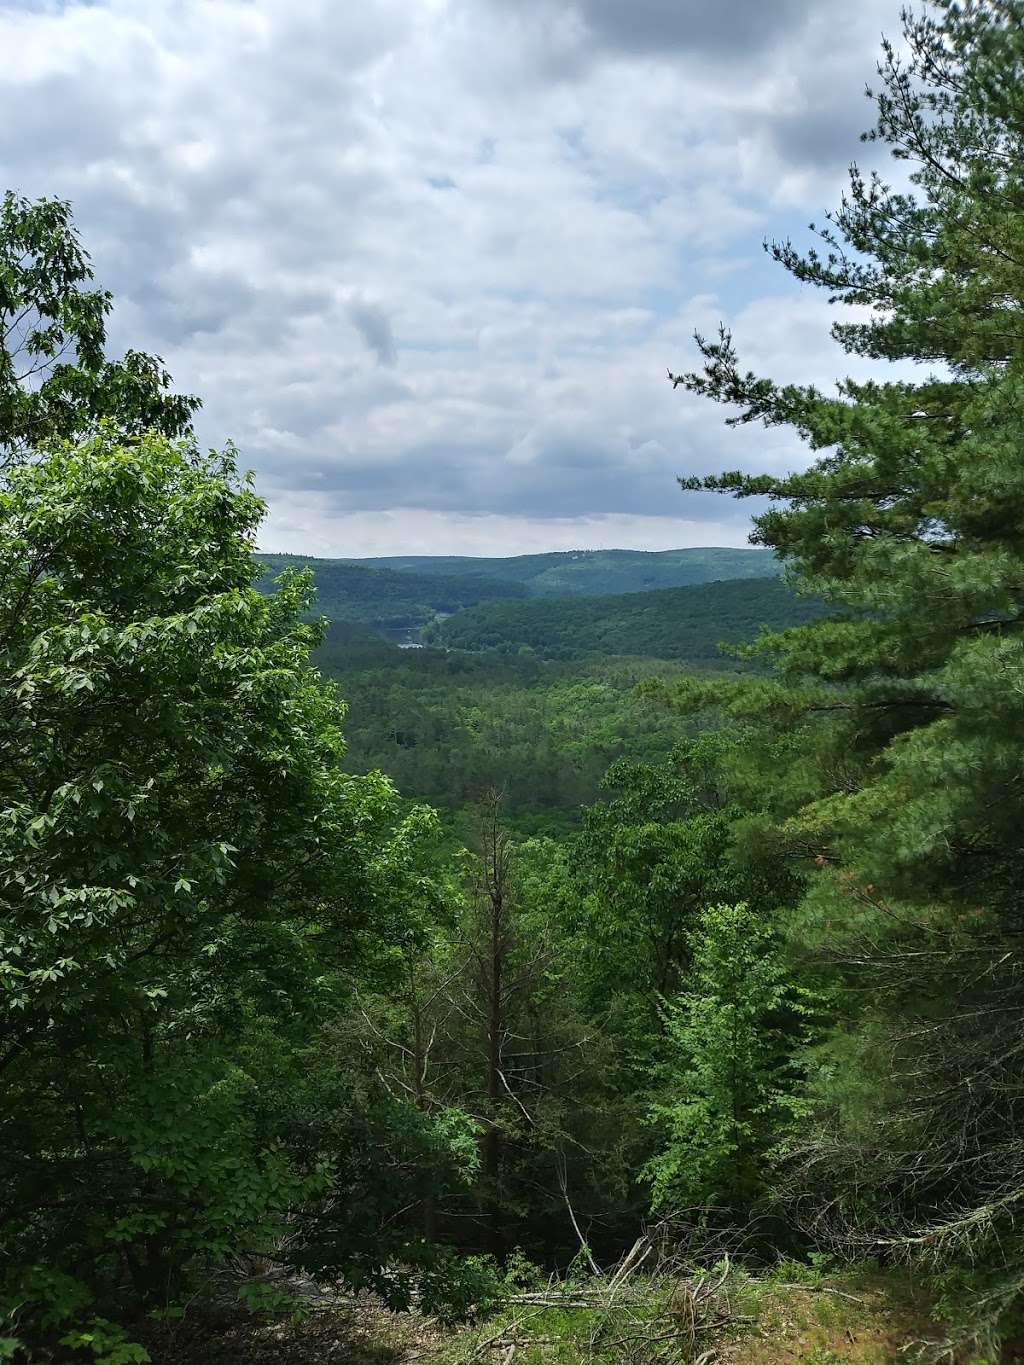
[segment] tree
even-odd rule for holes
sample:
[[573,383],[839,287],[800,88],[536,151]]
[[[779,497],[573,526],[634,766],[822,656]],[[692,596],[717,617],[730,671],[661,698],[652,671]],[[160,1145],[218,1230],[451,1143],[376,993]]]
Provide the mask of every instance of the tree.
[[[418,840],[411,848],[413,867],[419,875],[405,877],[405,924],[388,948],[385,970],[360,994],[358,1019],[354,1020],[356,1037],[389,1095],[397,1101],[411,1103],[419,1114],[466,1120],[466,1131],[476,1140],[477,1127],[452,1100],[457,1092],[458,1069],[447,1046],[451,1021],[458,1007],[451,987],[466,972],[462,949],[454,932],[459,906],[457,888],[446,883],[444,864],[424,874],[415,864],[422,849]],[[419,1198],[424,1238],[430,1243],[439,1241],[437,1207],[439,1164],[434,1151],[426,1150],[421,1164],[405,1182],[402,1197],[414,1192]],[[436,833],[438,819],[424,807],[418,815]],[[474,1176],[480,1162],[472,1162]]]
[[517,1102],[506,1073],[505,1052],[511,1037],[510,1011],[514,995],[524,986],[515,969],[516,919],[513,895],[513,844],[509,832],[501,823],[502,794],[493,790],[480,801],[473,904],[474,912],[468,943],[473,988],[467,998],[479,1018],[484,1056],[485,1115],[481,1144],[481,1174],[487,1211],[489,1250],[497,1255],[504,1249],[503,1214],[500,1187],[502,1170],[503,1114],[509,1101]]
[[[684,485],[770,499],[752,538],[786,557],[793,581],[833,604],[832,619],[765,638],[760,648],[779,666],[778,680],[741,685],[729,699],[696,685],[677,698],[682,706],[721,705],[776,736],[788,730],[790,762],[783,777],[762,768],[773,790],[767,826],[814,873],[798,917],[800,943],[829,957],[850,993],[833,1041],[817,1058],[818,1126],[805,1143],[798,1207],[818,1237],[954,1257],[997,1251],[1012,1267],[978,1312],[993,1321],[1024,1287],[1024,1258],[1013,1225],[1024,1194],[1024,1168],[1017,1139],[1024,1103],[1017,1048],[1021,992],[1017,931],[1024,862],[1020,753],[1024,738],[1024,475],[1019,454],[1024,436],[1024,6],[1017,0],[937,1],[922,15],[904,14],[905,58],[890,44],[883,51],[873,140],[910,168],[910,190],[898,191],[853,167],[848,195],[821,233],[824,248],[802,255],[788,242],[769,249],[797,277],[861,312],[833,330],[850,354],[936,367],[918,380],[843,381],[835,396],[743,373],[729,333],[701,343],[705,368],[672,381],[740,409],[731,421],[793,426],[817,455],[807,470],[783,477],[736,474],[683,480]],[[879,1069],[893,1072],[891,1085],[871,1082]],[[850,1064],[870,1070],[852,1080]]]
[[646,1165],[655,1210],[670,1211],[711,1205],[741,1219],[765,1192],[769,1152],[787,1118],[794,1078],[792,1055],[800,1039],[807,1003],[793,982],[772,929],[745,904],[712,906],[701,913],[693,931],[693,962],[686,990],[666,1006],[670,1053],[663,1069],[663,1095],[652,1111],[668,1138],[662,1151]]
[[[82,444],[57,446],[12,471],[0,495],[0,1293],[0,1312],[27,1341],[124,1297],[149,1305],[175,1298],[193,1263],[246,1252],[272,1253],[285,1216],[302,1214],[293,1252],[303,1264],[368,1279],[404,1250],[398,1238],[373,1240],[401,1197],[384,1172],[426,1144],[453,1168],[472,1160],[469,1134],[376,1102],[365,1080],[311,1053],[350,1008],[350,977],[397,940],[420,869],[414,851],[422,821],[404,819],[388,781],[344,774],[339,700],[307,664],[319,628],[301,623],[310,596],[307,578],[287,577],[272,597],[253,588],[252,547],[262,505],[227,454],[207,456],[153,434],[131,441],[105,428]],[[361,1193],[368,1167],[378,1183],[371,1201]]]
[[610,1005],[615,998],[632,993],[641,1012],[641,1030],[648,1038],[656,1030],[657,997],[675,990],[691,953],[689,931],[697,914],[728,887],[729,873],[725,866],[728,820],[722,811],[706,807],[678,763],[647,764],[624,759],[612,764],[602,784],[610,799],[586,809],[575,862],[580,964],[596,1004]]
[[109,418],[127,435],[153,430],[172,438],[187,434],[199,399],[170,392],[170,377],[160,359],[131,349],[119,362],[105,358],[106,320],[113,304],[110,293],[91,287],[92,268],[73,225],[70,204],[50,197],[31,202],[8,191],[0,202],[0,468],[23,459],[50,439],[79,437],[93,431],[100,420]]

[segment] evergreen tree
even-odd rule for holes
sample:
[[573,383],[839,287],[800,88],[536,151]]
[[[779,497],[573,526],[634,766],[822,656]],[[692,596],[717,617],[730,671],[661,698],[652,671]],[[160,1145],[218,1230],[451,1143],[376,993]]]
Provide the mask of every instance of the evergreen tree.
[[[889,44],[883,50],[873,144],[887,146],[911,173],[905,192],[853,168],[848,194],[821,234],[823,246],[802,255],[788,242],[769,249],[795,276],[859,311],[833,331],[850,354],[927,366],[919,380],[844,381],[832,395],[743,373],[730,335],[702,343],[704,369],[672,381],[739,409],[731,421],[793,426],[816,454],[807,470],[782,477],[743,475],[685,479],[684,486],[771,499],[752,538],[786,557],[793,581],[833,605],[832,618],[769,637],[760,646],[781,670],[777,681],[739,685],[724,706],[767,729],[762,778],[771,793],[763,833],[806,861],[810,887],[796,922],[800,944],[825,953],[851,991],[833,1042],[818,1058],[818,1128],[804,1143],[798,1206],[816,1232],[850,1246],[887,1245],[934,1254],[1007,1255],[1012,1265],[983,1311],[991,1321],[1024,1287],[1024,1247],[1013,1230],[1024,1196],[1024,1161],[1019,1142],[1024,1090],[1017,1035],[1024,998],[1019,952],[1019,897],[1024,878],[1024,706],[1024,123],[1024,5],[1018,0],[937,1],[922,15],[904,14],[905,55]],[[686,708],[723,703],[723,692],[694,685],[676,699]],[[778,744],[787,746],[786,770],[777,769]]]

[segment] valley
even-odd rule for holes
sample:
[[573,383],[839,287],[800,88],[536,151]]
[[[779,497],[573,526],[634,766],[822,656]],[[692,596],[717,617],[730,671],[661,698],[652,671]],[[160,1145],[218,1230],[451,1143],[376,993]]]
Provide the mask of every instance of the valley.
[[[464,830],[476,803],[491,788],[504,791],[506,816],[520,833],[555,832],[576,826],[582,808],[599,799],[604,773],[623,756],[663,763],[693,727],[637,693],[639,683],[711,674],[742,675],[754,666],[719,646],[749,643],[762,627],[782,630],[817,618],[821,606],[790,591],[777,576],[749,576],[778,565],[763,551],[705,549],[646,554],[630,551],[540,555],[504,560],[401,557],[373,566],[263,554],[268,574],[295,567],[310,568],[317,594],[314,609],[330,619],[315,660],[326,675],[336,680],[347,703],[347,760],[355,772],[384,771],[408,798],[430,801]],[[608,582],[632,584],[632,591],[606,595]],[[687,578],[686,586],[660,586],[664,579]],[[562,585],[566,596],[550,595],[552,584]]]

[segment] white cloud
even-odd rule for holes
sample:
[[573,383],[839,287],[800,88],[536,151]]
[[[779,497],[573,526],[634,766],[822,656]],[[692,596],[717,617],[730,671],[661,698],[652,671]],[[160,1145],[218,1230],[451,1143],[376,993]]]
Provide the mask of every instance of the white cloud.
[[360,0],[135,0],[14,6],[0,2],[0,154],[16,189],[71,198],[101,279],[118,297],[113,340],[160,352],[182,386],[204,396],[203,439],[236,438],[273,509],[265,544],[341,552],[464,549],[501,537],[530,548],[599,544],[742,543],[747,508],[680,496],[674,475],[738,465],[783,470],[804,458],[789,434],[724,430],[721,413],[668,387],[664,371],[693,361],[692,330],[731,321],[744,358],[786,377],[828,382],[846,363],[827,340],[828,308],[767,271],[759,249],[763,235],[783,235],[835,201],[856,130],[870,115],[860,92],[873,67],[878,31],[896,19],[890,0],[784,0],[765,24],[761,0],[726,0],[717,8],[682,0]]

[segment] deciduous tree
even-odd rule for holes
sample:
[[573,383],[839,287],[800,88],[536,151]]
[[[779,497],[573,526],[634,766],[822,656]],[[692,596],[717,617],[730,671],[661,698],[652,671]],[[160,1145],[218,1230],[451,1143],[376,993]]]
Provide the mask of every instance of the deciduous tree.
[[122,432],[136,435],[152,430],[173,438],[186,434],[200,402],[195,397],[174,394],[161,358],[130,349],[119,361],[106,357],[106,320],[113,306],[110,292],[93,287],[91,262],[75,230],[69,203],[46,197],[32,202],[9,191],[0,202],[0,468],[23,459],[51,439],[84,436],[103,418],[112,420]]

